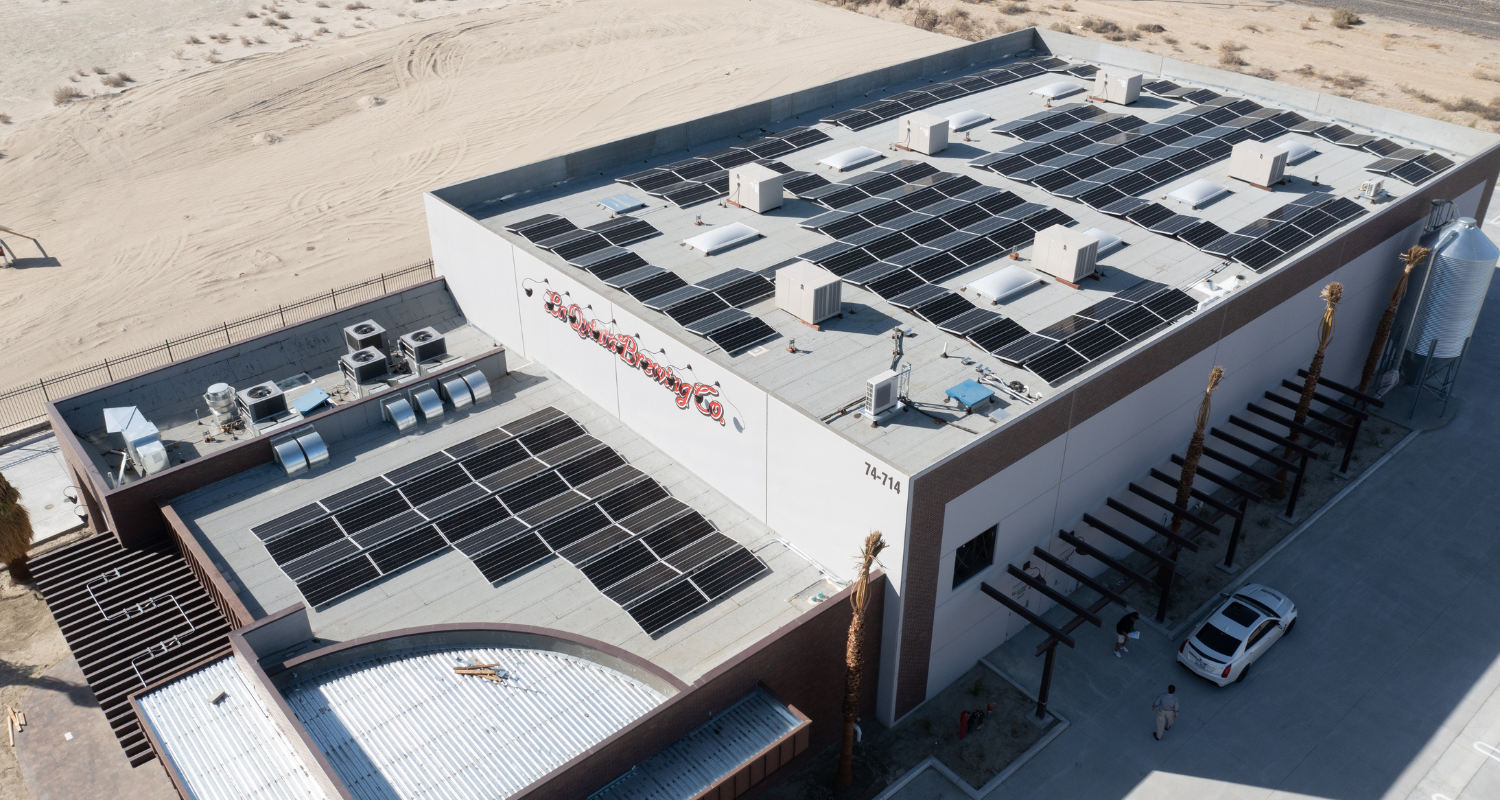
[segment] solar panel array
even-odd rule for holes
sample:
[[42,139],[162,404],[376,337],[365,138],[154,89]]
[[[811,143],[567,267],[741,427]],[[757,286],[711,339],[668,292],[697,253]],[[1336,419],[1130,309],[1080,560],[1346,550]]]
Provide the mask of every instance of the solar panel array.
[[828,116],[819,121],[857,131],[939,103],[1050,72],[1066,73],[1082,78],[1091,78],[1098,70],[1091,65],[1076,64],[1050,56],[1042,56],[1013,63],[1002,68],[990,69],[927,86],[919,90],[906,91],[845,111]]
[[692,510],[561,411],[549,407],[251,529],[311,606],[321,606],[452,546],[469,557],[487,580],[496,584],[557,554],[572,564],[651,635],[767,570],[759,559]]
[[[689,331],[708,339],[731,355],[779,334],[765,322],[742,309],[773,294],[775,284],[763,273],[734,268],[691,285],[672,271],[649,264],[642,256],[613,242],[592,240],[585,246],[577,239],[569,240],[567,253],[546,244],[562,237],[554,231],[560,229],[578,231],[577,226],[559,215],[549,214],[508,225],[507,229],[559,255],[572,266],[585,270],[613,288],[621,289],[650,308],[664,313]],[[614,230],[638,223],[656,232],[647,222],[634,218],[622,216],[609,220],[617,226],[597,235],[602,239]]]
[[1023,140],[1022,144],[975,159],[970,164],[1101,210],[1230,155],[1234,144],[1244,141],[1268,141],[1307,120],[1294,112],[1267,109],[1250,100],[1216,96],[1207,102],[1150,124],[1130,114],[1111,113],[1091,104],[1069,104],[997,126],[992,130]]
[[728,195],[728,170],[747,163],[763,165],[794,179],[793,170],[773,158],[831,140],[829,135],[815,128],[805,126],[787,130],[711,153],[621,177],[616,180],[661,198],[679,207],[687,207]]
[[1199,302],[1184,292],[1147,279],[1135,285],[1034,333],[1019,337],[992,351],[992,355],[1008,363],[1027,368],[1052,386],[1094,363],[1196,310]]

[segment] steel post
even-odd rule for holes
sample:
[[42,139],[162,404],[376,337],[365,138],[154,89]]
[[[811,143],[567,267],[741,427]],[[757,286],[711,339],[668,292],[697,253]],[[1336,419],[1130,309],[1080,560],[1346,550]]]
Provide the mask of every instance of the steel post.
[[1036,717],[1045,722],[1055,659],[1056,647],[1055,644],[1047,649],[1044,661],[1044,668],[1038,695]]

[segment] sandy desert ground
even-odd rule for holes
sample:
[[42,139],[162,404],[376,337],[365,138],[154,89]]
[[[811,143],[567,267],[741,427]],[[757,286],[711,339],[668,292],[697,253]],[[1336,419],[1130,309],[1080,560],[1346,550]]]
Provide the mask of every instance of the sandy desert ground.
[[[0,390],[421,260],[428,254],[420,191],[907,59],[1026,25],[1060,28],[1209,64],[1239,60],[1236,68],[1445,119],[1494,128],[1500,118],[1500,41],[1370,18],[1347,30],[1333,27],[1327,10],[1285,3],[1071,2],[963,2],[944,0],[821,3],[814,0],[237,0],[3,0],[0,13],[8,54],[0,70],[0,224],[40,238],[48,256],[0,273]],[[23,256],[38,255],[27,241],[5,237]],[[84,95],[54,106],[59,87]]]

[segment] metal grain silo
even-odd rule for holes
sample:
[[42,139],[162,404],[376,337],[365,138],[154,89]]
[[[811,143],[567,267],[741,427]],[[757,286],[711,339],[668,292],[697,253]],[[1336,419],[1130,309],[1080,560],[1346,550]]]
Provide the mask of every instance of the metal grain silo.
[[1407,357],[1422,360],[1432,357],[1435,366],[1439,362],[1460,357],[1474,329],[1500,255],[1500,249],[1482,232],[1474,219],[1465,217],[1457,220],[1442,229],[1420,283],[1410,330],[1405,345]]

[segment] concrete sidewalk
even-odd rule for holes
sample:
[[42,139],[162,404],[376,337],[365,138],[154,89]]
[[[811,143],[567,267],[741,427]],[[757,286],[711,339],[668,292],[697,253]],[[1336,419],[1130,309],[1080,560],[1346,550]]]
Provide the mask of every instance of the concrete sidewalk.
[[60,453],[56,437],[50,430],[0,446],[0,472],[22,492],[22,504],[29,512],[35,536],[34,543],[39,544],[60,535],[83,527],[83,522],[74,512],[74,504],[66,499],[63,491],[73,485],[65,462]]
[[[1111,657],[1112,631],[1085,625],[1076,633],[1078,648],[1059,650],[1051,703],[1073,726],[990,796],[997,798],[1174,798],[1384,798],[1388,800],[1471,800],[1500,797],[1500,627],[1493,623],[1500,598],[1500,492],[1495,491],[1500,418],[1490,406],[1500,384],[1500,282],[1495,282],[1457,389],[1465,412],[1444,427],[1418,436],[1250,578],[1284,591],[1300,606],[1298,629],[1262,658],[1245,682],[1220,689],[1175,664],[1177,643],[1148,630],[1123,659]],[[1038,685],[1043,660],[1032,655],[1043,635],[1030,628],[987,657],[1027,687]],[[1177,684],[1183,716],[1162,742],[1153,739],[1150,703],[1170,683]],[[1068,615],[1056,608],[1046,618],[1061,624]]]

